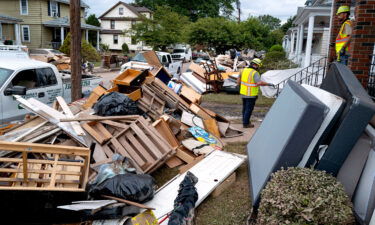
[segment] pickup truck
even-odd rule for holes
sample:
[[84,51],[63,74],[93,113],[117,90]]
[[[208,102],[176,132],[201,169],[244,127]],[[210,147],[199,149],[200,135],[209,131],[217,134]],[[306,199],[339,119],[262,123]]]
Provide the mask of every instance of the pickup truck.
[[[4,124],[9,122],[23,119],[25,115],[30,112],[22,108],[12,95],[20,95],[27,99],[28,98],[32,97],[46,104],[51,105],[57,96],[62,96],[67,102],[71,102],[71,84],[70,75],[60,74],[55,66],[51,64],[29,59],[0,59],[0,124]],[[99,77],[85,75],[82,78],[83,97],[89,96],[92,90],[100,84],[102,83],[102,79]]]
[[172,58],[174,60],[182,60],[183,62],[187,62],[192,60],[192,51],[190,47],[186,46],[178,46],[173,49]]
[[[160,62],[167,70],[171,75],[180,75],[182,70],[182,62],[173,60],[170,53],[162,52],[156,52],[156,54]],[[142,52],[139,53],[133,57],[131,61],[126,63],[121,66],[121,70],[120,71],[121,73],[127,69],[131,68],[132,69],[140,69],[138,70],[152,69],[152,65],[148,64]]]

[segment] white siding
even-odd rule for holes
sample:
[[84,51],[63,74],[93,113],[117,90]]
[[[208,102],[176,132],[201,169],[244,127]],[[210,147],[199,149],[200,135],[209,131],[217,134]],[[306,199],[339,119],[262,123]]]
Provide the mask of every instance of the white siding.
[[322,42],[320,54],[326,56],[328,50],[330,39],[329,41],[330,37],[330,29],[328,28],[324,28],[324,32],[323,33],[321,42]]
[[[121,4],[120,4],[104,16],[107,17],[131,17],[136,18],[139,17],[125,6],[126,5]],[[120,15],[119,12],[119,8],[124,8],[124,15]]]

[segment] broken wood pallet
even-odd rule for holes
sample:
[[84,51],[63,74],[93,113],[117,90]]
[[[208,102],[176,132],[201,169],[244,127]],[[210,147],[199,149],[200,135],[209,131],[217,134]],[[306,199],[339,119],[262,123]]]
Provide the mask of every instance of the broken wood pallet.
[[102,148],[109,159],[115,152],[131,159],[133,165],[139,172],[150,173],[163,164],[170,156],[174,154],[174,149],[142,116],[138,120],[132,123],[115,136],[107,143]]
[[156,94],[152,92],[149,87],[145,86],[142,87],[143,96],[142,98],[138,100],[137,104],[140,109],[148,115],[154,120],[157,120],[162,114],[163,116],[165,105],[165,101],[159,98]]
[[41,144],[23,143],[6,142],[0,141],[0,150],[15,152],[23,156],[20,158],[0,157],[0,164],[7,164],[7,168],[0,168],[0,172],[3,176],[0,177],[0,190],[37,190],[60,191],[74,191],[78,192],[85,191],[87,181],[90,158],[90,150],[87,148]]

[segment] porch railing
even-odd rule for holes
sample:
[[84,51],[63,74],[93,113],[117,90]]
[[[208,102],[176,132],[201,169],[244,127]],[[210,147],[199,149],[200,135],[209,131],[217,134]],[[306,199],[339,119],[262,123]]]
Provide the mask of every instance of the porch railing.
[[319,87],[326,74],[327,66],[327,57],[323,57],[313,63],[309,66],[305,68],[304,68],[291,76],[285,79],[276,85],[277,93],[276,92],[276,97],[278,96],[283,88],[289,80],[291,80],[297,82],[301,84],[307,84],[309,85]]
[[369,75],[367,83],[367,87],[366,88],[369,95],[374,99],[375,99],[375,54],[374,54],[370,56],[371,58],[371,62],[369,70]]

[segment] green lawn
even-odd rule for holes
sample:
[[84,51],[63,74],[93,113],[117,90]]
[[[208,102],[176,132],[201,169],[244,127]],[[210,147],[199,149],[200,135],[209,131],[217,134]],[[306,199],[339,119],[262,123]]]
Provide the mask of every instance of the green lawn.
[[[242,101],[240,95],[233,94],[229,94],[222,92],[224,93],[211,93],[203,95],[202,102],[209,102],[225,104],[242,104]],[[258,99],[256,103],[256,106],[261,107],[271,107],[275,100],[274,98],[267,98],[265,97],[261,94],[259,94]]]

